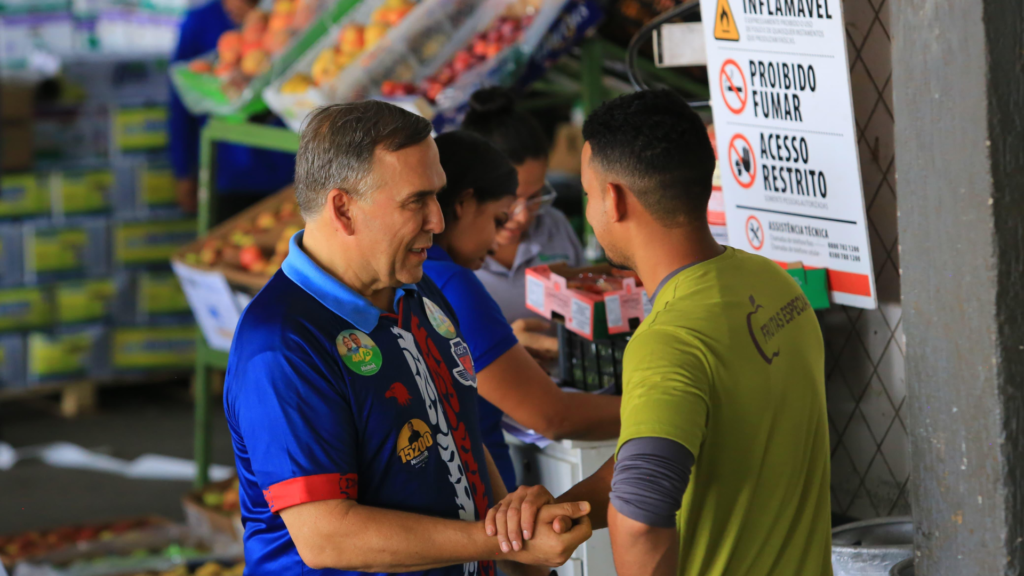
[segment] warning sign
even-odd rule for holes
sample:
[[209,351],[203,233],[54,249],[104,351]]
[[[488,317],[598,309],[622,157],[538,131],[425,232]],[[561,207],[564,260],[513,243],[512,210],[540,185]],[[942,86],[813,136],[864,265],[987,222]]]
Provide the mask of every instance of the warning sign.
[[734,245],[781,263],[800,261],[807,267],[827,269],[832,302],[871,309],[877,306],[849,75],[846,38],[840,0],[781,2],[743,1],[732,6],[728,0],[701,3],[709,77],[718,79],[718,90],[712,90],[715,137],[721,165],[721,181],[726,227]]
[[728,0],[718,0],[716,9],[714,33],[714,38],[719,40],[734,41],[740,41],[739,31],[729,5]]
[[735,134],[729,144],[729,161],[731,170],[737,184],[743,188],[749,188],[753,186],[756,180],[756,161],[753,150],[748,140],[742,134]]
[[755,251],[759,251],[763,247],[765,238],[762,226],[758,218],[752,215],[747,218],[746,225],[747,238],[750,245]]
[[746,80],[738,63],[735,60],[729,59],[723,63],[719,76],[720,86],[723,102],[732,114],[741,114],[745,108],[749,97],[749,92]]

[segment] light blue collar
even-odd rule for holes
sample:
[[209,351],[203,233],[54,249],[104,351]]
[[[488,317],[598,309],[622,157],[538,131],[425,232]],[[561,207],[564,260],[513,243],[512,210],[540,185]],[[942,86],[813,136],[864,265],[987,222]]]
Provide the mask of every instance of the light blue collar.
[[[351,323],[359,330],[370,334],[376,326],[380,316],[383,312],[362,296],[318,266],[302,249],[303,231],[299,230],[290,240],[288,255],[282,264],[282,270],[290,279],[331,310]],[[412,284],[407,284],[396,290],[394,304],[396,310],[399,301],[407,291],[414,291],[418,288]]]

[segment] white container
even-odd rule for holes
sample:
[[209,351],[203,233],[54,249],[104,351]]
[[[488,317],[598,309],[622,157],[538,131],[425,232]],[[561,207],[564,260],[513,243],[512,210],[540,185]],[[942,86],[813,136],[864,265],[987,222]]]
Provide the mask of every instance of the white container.
[[913,556],[913,523],[911,517],[888,517],[852,523],[834,528],[832,532],[832,560],[834,576],[889,576],[892,568],[900,562]]

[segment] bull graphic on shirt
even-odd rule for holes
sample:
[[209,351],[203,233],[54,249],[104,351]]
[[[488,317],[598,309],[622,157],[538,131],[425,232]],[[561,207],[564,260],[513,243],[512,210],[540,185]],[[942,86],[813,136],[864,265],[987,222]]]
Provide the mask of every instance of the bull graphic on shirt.
[[[449,471],[449,479],[455,489],[455,499],[458,505],[460,519],[468,521],[476,521],[476,508],[464,466],[443,406],[439,398],[437,388],[425,361],[416,345],[416,341],[412,334],[399,327],[391,327],[394,333],[413,374],[425,404],[429,420],[439,431],[434,437],[434,442],[437,446],[442,460],[447,464]],[[479,572],[478,563],[464,563],[464,576],[476,576]]]

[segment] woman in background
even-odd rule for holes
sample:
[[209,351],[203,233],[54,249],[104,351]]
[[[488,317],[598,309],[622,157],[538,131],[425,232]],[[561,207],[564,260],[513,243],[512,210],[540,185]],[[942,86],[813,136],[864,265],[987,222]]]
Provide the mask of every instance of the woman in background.
[[563,261],[573,267],[585,264],[582,245],[565,215],[552,206],[557,194],[546,179],[548,164],[549,145],[540,127],[532,117],[515,109],[512,95],[502,88],[487,88],[475,92],[470,99],[470,108],[462,124],[462,129],[479,135],[490,142],[508,158],[515,167],[518,177],[516,200],[511,209],[508,222],[497,234],[496,247],[476,274],[500,307],[506,319],[511,323],[521,320],[540,320],[525,307],[525,270],[529,267]]
[[[480,398],[479,415],[483,439],[509,491],[514,490],[517,484],[511,457],[503,436],[501,422],[504,412],[524,426],[552,439],[568,438],[597,440],[615,438],[619,430],[620,397],[563,392],[555,384],[518,341],[500,309],[473,272],[483,265],[499,231],[507,224],[517,189],[517,172],[503,154],[480,137],[463,131],[455,131],[436,137],[441,164],[447,177],[446,188],[437,196],[445,221],[445,230],[435,237],[424,264],[424,272],[441,290],[451,305],[471,356]],[[427,317],[440,333],[455,333],[439,308],[432,310],[428,301]]]

